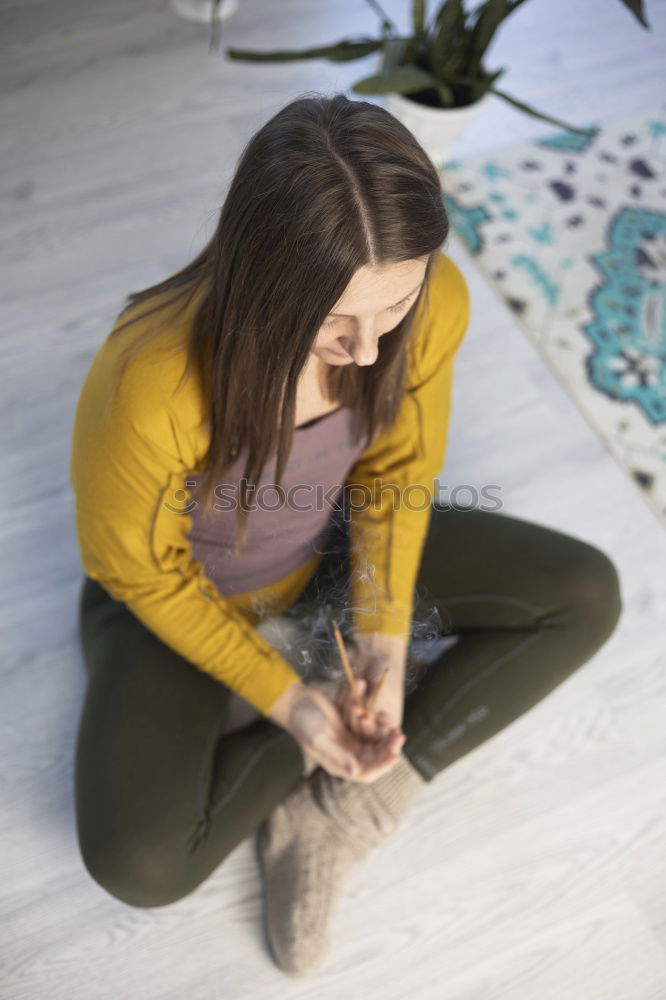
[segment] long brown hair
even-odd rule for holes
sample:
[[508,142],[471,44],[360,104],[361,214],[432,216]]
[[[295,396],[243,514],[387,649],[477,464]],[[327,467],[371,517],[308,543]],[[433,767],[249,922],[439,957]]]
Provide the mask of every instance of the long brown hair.
[[[242,449],[248,449],[236,524],[244,541],[247,529],[247,493],[258,481],[266,461],[277,451],[275,478],[279,486],[292,444],[297,382],[321,326],[343,294],[356,271],[365,265],[376,268],[429,255],[424,284],[426,306],[431,269],[449,230],[439,172],[409,130],[386,110],[368,101],[308,92],[283,107],[254,134],[241,154],[212,239],[191,263],[160,283],[130,294],[119,318],[138,304],[160,295],[160,303],[113,329],[110,337],[137,320],[179,301],[182,309],[199,296],[188,336],[186,375],[196,372],[201,382],[212,437],[203,464],[201,500],[207,508],[213,503],[213,492]],[[423,290],[398,324],[380,338],[378,359],[370,366],[330,366],[327,375],[328,398],[355,411],[357,442],[364,432],[369,443],[378,430],[391,429],[406,387],[408,340]],[[146,342],[159,335],[161,327],[153,327],[129,344],[118,374]]]

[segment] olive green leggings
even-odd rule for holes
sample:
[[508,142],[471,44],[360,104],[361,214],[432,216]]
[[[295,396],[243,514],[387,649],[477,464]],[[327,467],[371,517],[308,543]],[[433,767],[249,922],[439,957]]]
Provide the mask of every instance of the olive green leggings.
[[[201,884],[295,786],[305,770],[301,748],[289,733],[263,716],[235,731],[223,732],[230,692],[227,687],[178,655],[92,579],[84,577],[80,599],[80,630],[88,681],[76,744],[75,803],[78,843],[86,870],[108,893],[132,906],[153,907],[177,901]],[[615,566],[601,550],[570,535],[500,513],[434,505],[432,511],[415,590],[413,639],[424,627],[455,642],[430,662],[408,670],[403,727],[407,737],[402,751],[426,781],[527,712],[587,661],[612,634],[623,607]],[[346,522],[338,517],[320,567],[287,614],[306,617],[332,600],[333,609],[343,601],[348,558]]]

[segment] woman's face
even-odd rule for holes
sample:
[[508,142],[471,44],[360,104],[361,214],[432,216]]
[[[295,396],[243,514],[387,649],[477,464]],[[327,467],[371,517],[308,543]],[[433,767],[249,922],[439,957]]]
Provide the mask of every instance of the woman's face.
[[357,270],[342,296],[319,330],[311,354],[328,365],[372,365],[378,357],[378,338],[393,329],[415,301],[423,283],[428,260],[427,256],[389,265],[381,269],[371,269],[365,266]]

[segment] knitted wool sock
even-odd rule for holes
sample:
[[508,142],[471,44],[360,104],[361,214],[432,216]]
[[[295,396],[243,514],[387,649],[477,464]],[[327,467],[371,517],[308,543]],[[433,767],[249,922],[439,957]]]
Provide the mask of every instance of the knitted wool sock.
[[295,976],[313,971],[325,957],[329,943],[328,929],[347,874],[354,864],[367,856],[371,849],[396,830],[418,792],[426,783],[403,754],[392,769],[370,785],[332,776],[320,767],[301,781],[285,800],[277,805],[258,831],[257,850],[264,881],[264,918],[266,934],[275,962],[285,972]]

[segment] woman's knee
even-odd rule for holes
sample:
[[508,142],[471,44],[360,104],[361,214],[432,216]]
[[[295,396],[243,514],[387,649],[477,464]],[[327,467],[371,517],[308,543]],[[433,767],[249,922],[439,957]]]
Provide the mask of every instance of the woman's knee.
[[79,830],[79,849],[85,867],[93,880],[112,896],[133,907],[158,907],[174,903],[188,895],[196,888],[200,879],[195,878],[195,864],[188,864],[189,856],[185,842],[176,850],[168,844],[150,843],[139,838],[127,838],[120,842],[107,841],[103,844],[87,840]]
[[619,574],[613,561],[600,549],[587,543],[582,542],[568,582],[568,602],[575,610],[588,641],[598,648],[610,637],[619,621],[622,611],[622,598]]

